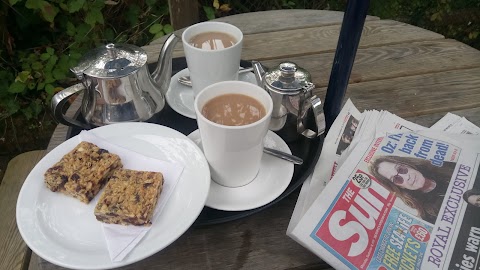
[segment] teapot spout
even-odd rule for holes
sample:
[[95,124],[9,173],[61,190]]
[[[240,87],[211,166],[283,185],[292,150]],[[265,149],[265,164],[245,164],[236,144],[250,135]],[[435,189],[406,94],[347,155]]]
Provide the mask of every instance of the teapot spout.
[[172,33],[167,39],[161,49],[158,59],[157,66],[152,74],[152,78],[154,81],[160,88],[163,95],[167,92],[170,82],[172,71],[172,53],[175,46],[179,39],[176,35]]
[[263,66],[260,62],[256,61],[251,61],[253,69],[256,79],[258,85],[263,88],[264,79],[263,78],[266,72]]

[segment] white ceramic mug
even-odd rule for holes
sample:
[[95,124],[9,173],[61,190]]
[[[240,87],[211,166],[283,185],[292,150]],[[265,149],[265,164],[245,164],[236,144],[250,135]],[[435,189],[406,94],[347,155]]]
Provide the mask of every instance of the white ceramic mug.
[[[243,38],[243,34],[240,29],[231,24],[220,22],[200,22],[189,27],[183,32],[182,37],[183,46],[192,83],[192,87],[195,98],[200,91],[209,85],[218,82],[238,79],[238,72],[240,63]],[[226,33],[234,37],[237,42],[233,45],[229,47],[215,50],[207,50],[194,47],[189,42],[194,36],[206,32],[221,32]]]
[[[197,96],[194,102],[194,106],[197,117],[197,121],[202,141],[203,150],[210,167],[212,180],[224,186],[233,187],[237,187],[245,185],[251,182],[256,176],[260,168],[261,160],[263,153],[263,140],[267,133],[272,113],[273,103],[269,94],[262,88],[254,84],[240,81],[226,81],[213,84],[202,90]],[[248,125],[238,126],[229,126],[218,124],[207,119],[201,112],[204,105],[213,98],[220,96],[225,94],[242,94],[252,97],[261,103],[265,109],[266,115],[257,121]]]

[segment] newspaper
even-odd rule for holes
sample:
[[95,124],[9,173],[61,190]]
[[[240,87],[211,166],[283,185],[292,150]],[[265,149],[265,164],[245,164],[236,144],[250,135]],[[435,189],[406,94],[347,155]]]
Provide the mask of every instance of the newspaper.
[[[380,112],[375,110],[366,111],[362,114],[354,105],[349,98],[338,115],[336,120],[332,125],[324,141],[322,151],[318,161],[311,176],[307,178],[302,186],[293,214],[286,232],[290,232],[304,214],[323,190],[350,152],[359,141],[367,138],[370,139],[383,130],[420,130],[425,129],[424,127],[405,120],[397,116],[385,111]],[[378,129],[374,126],[378,124]]]
[[[478,218],[480,197],[472,190],[480,189],[480,177],[478,173],[480,158],[480,143],[479,136],[468,134],[478,134],[478,128],[466,119],[447,114],[434,128],[426,129],[385,112],[373,113],[363,112],[364,123],[359,125],[354,138],[358,136],[356,145],[350,144],[350,151],[322,193],[318,193],[310,207],[304,195],[309,191],[303,186],[299,199],[307,210],[304,214],[295,209],[287,234],[301,244],[338,269],[479,269],[480,218]],[[314,181],[314,171],[310,184]],[[307,197],[315,194],[309,192]]]

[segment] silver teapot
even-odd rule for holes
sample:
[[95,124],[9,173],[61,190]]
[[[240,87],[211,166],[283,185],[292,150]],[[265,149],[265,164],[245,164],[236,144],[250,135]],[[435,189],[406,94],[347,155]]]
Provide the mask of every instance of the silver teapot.
[[[270,130],[276,131],[285,141],[292,141],[298,139],[299,135],[309,138],[315,138],[325,132],[325,118],[321,99],[312,93],[315,86],[311,81],[311,77],[309,73],[292,62],[284,62],[268,72],[264,70],[263,65],[257,61],[251,61],[258,84],[270,93],[273,101],[273,108],[270,126]],[[313,111],[313,119],[311,122],[307,116],[310,109]]]
[[[179,38],[172,33],[162,47],[156,68],[152,74],[149,73],[147,65],[147,55],[145,51],[137,46],[125,44],[110,44],[94,49],[84,56],[76,67],[70,68],[81,82],[59,92],[53,96],[51,104],[54,117],[59,123],[71,126],[78,126],[87,130],[93,126],[100,126],[114,123],[147,120],[164,108],[165,104],[165,94],[168,89],[171,77],[172,67],[171,68],[172,52]],[[62,109],[70,96],[83,90],[83,97],[81,107],[81,113],[85,120],[86,124],[71,118],[66,117]]]

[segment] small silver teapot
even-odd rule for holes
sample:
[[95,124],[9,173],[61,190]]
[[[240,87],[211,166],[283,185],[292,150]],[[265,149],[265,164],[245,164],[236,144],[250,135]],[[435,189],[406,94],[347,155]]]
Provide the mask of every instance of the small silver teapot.
[[[71,126],[78,126],[87,130],[92,126],[100,126],[114,123],[147,120],[164,108],[165,104],[165,95],[169,86],[172,71],[171,62],[173,49],[179,38],[172,33],[162,47],[156,68],[152,74],[149,73],[147,65],[147,55],[145,51],[137,46],[125,44],[110,44],[94,49],[84,56],[76,67],[71,68],[81,83],[69,87],[55,94],[52,99],[51,106],[55,119],[60,123]],[[81,111],[86,123],[66,117],[63,113],[63,107],[70,96],[83,90]]]
[[[257,61],[251,61],[258,84],[270,93],[273,101],[273,108],[270,126],[270,130],[276,131],[285,141],[292,141],[298,138],[299,134],[309,138],[314,138],[324,133],[326,126],[322,103],[319,97],[311,93],[315,87],[308,72],[292,62],[285,62],[281,63],[275,68],[269,71],[265,71],[262,64]],[[311,108],[313,112],[313,121],[308,121],[307,113]]]

